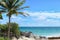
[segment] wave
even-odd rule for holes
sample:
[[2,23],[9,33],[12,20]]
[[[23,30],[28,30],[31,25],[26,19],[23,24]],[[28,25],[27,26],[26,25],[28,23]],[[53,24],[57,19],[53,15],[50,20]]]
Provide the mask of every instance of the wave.
[[57,34],[48,35],[45,37],[60,37],[60,33],[55,33]]

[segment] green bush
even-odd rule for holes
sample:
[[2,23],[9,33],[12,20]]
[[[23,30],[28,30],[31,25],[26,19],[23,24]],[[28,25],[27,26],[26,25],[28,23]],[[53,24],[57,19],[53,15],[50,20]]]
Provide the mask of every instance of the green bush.
[[6,36],[5,40],[9,40],[11,39],[8,39]]
[[[10,23],[10,30],[11,34],[16,36],[19,37],[20,36],[19,25],[16,23]],[[1,30],[0,35],[4,36],[4,33],[7,35],[8,29],[8,23],[6,24],[0,24],[0,32]],[[3,34],[1,34],[2,32]]]
[[1,37],[0,37],[0,40],[10,40],[6,37],[7,38]]
[[0,37],[0,40],[4,40],[4,37]]

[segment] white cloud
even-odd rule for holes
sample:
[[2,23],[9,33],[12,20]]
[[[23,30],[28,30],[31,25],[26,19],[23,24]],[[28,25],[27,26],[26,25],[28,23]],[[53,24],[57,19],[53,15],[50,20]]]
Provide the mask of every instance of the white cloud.
[[50,12],[52,13],[48,12],[29,12],[25,11],[30,14],[30,18],[32,18],[30,20],[32,21],[28,22],[27,22],[25,26],[27,25],[30,26],[60,26],[60,13],[56,12],[57,13]]
[[33,17],[37,18],[41,20],[44,19],[42,20],[46,19],[50,19],[48,18],[53,19],[60,19],[60,13],[54,13],[44,12],[46,13],[42,12],[33,12],[35,13],[31,12],[31,14],[29,11],[29,14]]
[[13,15],[13,16],[10,17],[12,18],[17,18],[17,17]]
[[[60,13],[56,12],[57,13],[51,12],[34,12],[24,11],[30,15],[31,16],[25,17],[23,17],[19,15],[18,16],[12,15],[11,20],[11,22],[16,22],[21,26],[60,26]],[[7,18],[5,14],[3,18],[5,19],[1,20],[0,19],[0,23],[4,23],[8,22],[8,16]]]

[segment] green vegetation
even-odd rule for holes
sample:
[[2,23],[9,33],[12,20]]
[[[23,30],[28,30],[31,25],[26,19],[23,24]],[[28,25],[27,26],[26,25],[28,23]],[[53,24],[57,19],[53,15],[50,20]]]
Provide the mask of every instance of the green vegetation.
[[4,40],[4,37],[0,37],[0,40]]
[[[10,25],[11,26],[10,29],[12,29],[10,30],[10,35],[12,39],[13,36],[17,38],[19,38],[20,37],[20,31],[19,31],[19,27],[17,23],[10,23]],[[2,39],[3,40],[5,38],[7,40],[8,38],[7,38],[8,35],[7,35],[7,32],[8,32],[8,23],[7,24],[0,24],[0,36],[1,38],[0,39]],[[3,37],[5,37],[3,38]]]
[[[1,15],[2,12],[7,13],[8,19],[9,17],[8,29],[8,39],[10,36],[10,21],[12,20],[10,20],[12,15],[15,14],[17,15],[20,14],[24,16],[26,16],[26,14],[25,13],[20,11],[21,10],[27,8],[28,8],[28,6],[22,7],[22,6],[25,2],[25,0],[0,0],[0,7],[1,5],[0,10],[0,17],[2,20],[2,13]],[[18,34],[17,32],[16,36]],[[19,10],[19,11],[18,12],[18,10]],[[28,15],[28,14],[27,13],[27,15]]]
[[0,40],[8,40],[7,36],[6,38],[2,37],[1,37],[0,36]]
[[19,28],[18,24],[14,23],[12,23],[10,24],[11,28],[11,32],[17,36],[18,38],[20,36],[20,32],[18,26]]
[[0,15],[0,19],[3,19],[2,16],[1,12]]

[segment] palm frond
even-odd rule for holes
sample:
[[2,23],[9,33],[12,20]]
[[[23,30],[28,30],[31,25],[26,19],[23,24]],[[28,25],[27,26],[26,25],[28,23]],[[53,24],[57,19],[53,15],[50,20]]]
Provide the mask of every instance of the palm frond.
[[1,7],[0,6],[0,11],[2,9],[3,10],[7,10],[5,8]]
[[0,10],[0,12],[5,12],[3,13],[7,12],[4,10]]
[[18,12],[15,10],[10,10],[8,14],[6,15],[9,16],[10,16],[14,14],[18,15]]
[[18,8],[15,10],[21,10],[27,8],[29,8],[29,6],[25,6],[25,7]]
[[29,16],[29,14],[22,12],[17,12],[20,14],[24,16],[25,17]]
[[12,14],[16,14],[17,17],[18,13],[16,10],[12,10]]
[[18,0],[14,0],[13,4],[11,5],[14,6],[20,1]]
[[22,6],[25,2],[25,0],[23,0],[17,5]]
[[0,6],[5,7],[3,8],[8,8],[7,4],[4,2],[0,2]]
[[8,0],[3,0],[1,1],[6,2]]
[[2,17],[1,11],[0,14],[0,19],[4,19]]
[[23,5],[25,2],[25,0],[22,0],[22,1],[18,3],[18,4],[13,7],[14,8],[16,9]]
[[[2,0],[2,2],[6,2],[5,3],[9,9],[11,5],[11,4],[9,0]],[[2,4],[2,6],[3,6],[3,5]]]
[[11,7],[12,3],[13,5],[14,0],[8,0],[8,1]]

